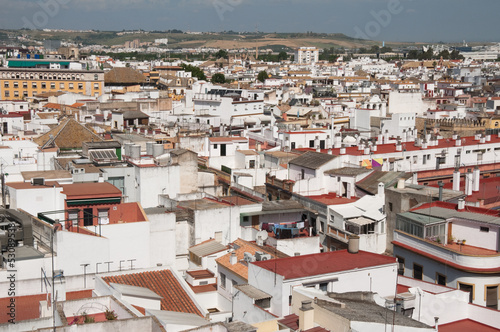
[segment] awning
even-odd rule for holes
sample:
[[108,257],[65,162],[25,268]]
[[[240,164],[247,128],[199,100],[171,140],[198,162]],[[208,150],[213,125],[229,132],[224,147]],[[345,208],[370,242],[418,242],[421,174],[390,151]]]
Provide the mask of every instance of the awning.
[[359,217],[357,218],[346,220],[347,223],[353,224],[358,226],[362,226],[374,223],[376,222],[374,220],[363,217]]
[[91,205],[94,204],[111,204],[120,203],[121,201],[121,197],[116,197],[118,198],[103,198],[89,199],[71,200],[67,200],[67,206]]

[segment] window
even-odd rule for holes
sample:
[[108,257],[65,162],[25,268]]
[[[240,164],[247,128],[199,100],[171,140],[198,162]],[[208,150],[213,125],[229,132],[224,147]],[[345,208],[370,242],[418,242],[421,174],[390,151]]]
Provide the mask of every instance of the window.
[[14,97],[19,97],[19,92],[18,91],[14,91]]
[[23,91],[23,97],[28,97],[28,91]]
[[255,160],[250,160],[249,163],[249,168],[253,169],[254,167],[255,169]]
[[99,83],[94,83],[94,89],[99,89]]
[[64,83],[60,83],[59,86],[60,89],[64,89],[65,87]]
[[296,144],[297,143],[293,142],[291,144],[291,149],[295,149],[296,148]]
[[232,294],[235,294],[237,290],[235,286],[237,285],[237,282],[234,280],[232,280],[232,290],[231,288]]
[[436,273],[436,284],[446,286],[447,282],[445,281],[447,280],[446,276],[440,273]]
[[324,292],[327,292],[328,288],[328,284],[327,282],[325,283],[320,283],[319,285],[319,289]]
[[226,278],[225,274],[221,273],[220,274],[220,286],[224,289],[226,289]]
[[301,179],[303,180],[305,177],[305,170],[303,169],[301,169]]
[[9,91],[5,91],[4,94],[5,97],[10,97],[10,92]]
[[68,214],[68,219],[70,223],[70,227],[74,227],[78,226],[78,210],[73,210],[75,211],[69,211]]
[[44,82],[41,83],[41,88],[44,89],[46,88],[46,83]]
[[94,76],[94,80],[98,80],[98,74],[95,74]]
[[99,220],[98,218],[99,224],[106,225],[104,224],[109,224],[109,210],[107,209],[100,209],[98,210],[98,214]]
[[4,88],[9,88],[9,82],[4,82]]
[[270,298],[265,298],[267,299],[264,299],[256,300],[254,304],[263,309],[269,309],[270,307]]
[[50,86],[51,89],[55,89],[56,88],[56,84],[55,83],[51,83]]
[[214,144],[214,149],[217,149],[218,147],[218,145],[216,144]]
[[488,286],[489,285],[485,286],[485,293],[486,307],[491,308],[497,310],[498,308],[498,300],[499,296],[498,295],[498,285],[492,285]]
[[13,85],[14,88],[18,88],[18,82],[14,82]]
[[405,269],[405,259],[403,257],[397,256],[396,256],[398,263],[398,274],[400,275],[404,275]]
[[469,292],[469,303],[472,303],[474,299],[475,296],[474,291],[474,286],[473,284],[469,284],[458,282],[458,289],[463,290],[461,291]]
[[91,208],[84,208],[83,210],[83,214],[84,226],[93,226],[93,209]]
[[485,227],[481,226],[480,229],[481,232],[489,232],[489,227]]
[[220,155],[221,156],[226,156],[226,144],[221,144]]
[[83,84],[81,83],[78,84],[78,89],[81,90],[83,89]]
[[74,84],[73,83],[69,83],[69,89],[73,89],[74,88]]
[[27,82],[23,82],[23,88],[27,88],[28,86]]
[[414,263],[413,266],[413,277],[414,279],[423,280],[423,266],[422,266],[418,264]]
[[37,83],[36,82],[32,82],[32,88],[36,89],[37,87]]
[[309,140],[309,148],[314,148],[315,147],[314,144],[314,140]]

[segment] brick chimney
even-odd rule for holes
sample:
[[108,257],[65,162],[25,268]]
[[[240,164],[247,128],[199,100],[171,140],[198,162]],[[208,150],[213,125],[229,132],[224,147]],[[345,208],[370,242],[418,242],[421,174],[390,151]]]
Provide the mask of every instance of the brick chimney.
[[300,309],[299,310],[299,329],[300,331],[304,331],[310,329],[314,327],[314,310],[311,304],[312,303],[311,299],[306,301],[302,301],[302,305]]

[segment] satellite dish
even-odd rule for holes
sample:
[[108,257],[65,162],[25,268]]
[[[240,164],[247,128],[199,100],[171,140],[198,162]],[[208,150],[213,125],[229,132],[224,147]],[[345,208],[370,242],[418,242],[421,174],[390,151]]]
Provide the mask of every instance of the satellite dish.
[[258,232],[256,236],[258,238],[260,237],[262,241],[265,241],[268,237],[268,232],[264,230],[262,230]]

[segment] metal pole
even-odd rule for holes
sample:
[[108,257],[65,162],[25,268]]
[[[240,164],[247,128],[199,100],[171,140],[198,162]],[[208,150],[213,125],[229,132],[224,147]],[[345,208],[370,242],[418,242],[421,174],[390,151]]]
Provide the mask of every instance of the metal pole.
[[[51,259],[52,279],[52,312],[53,318],[52,316],[53,327],[53,331],[56,332],[55,317],[56,308],[55,293],[55,289],[54,291],[55,286],[54,267],[54,239],[55,229],[55,225],[54,223],[53,228],[51,234]],[[3,172],[2,175],[3,177]],[[3,185],[2,188],[3,190]]]

